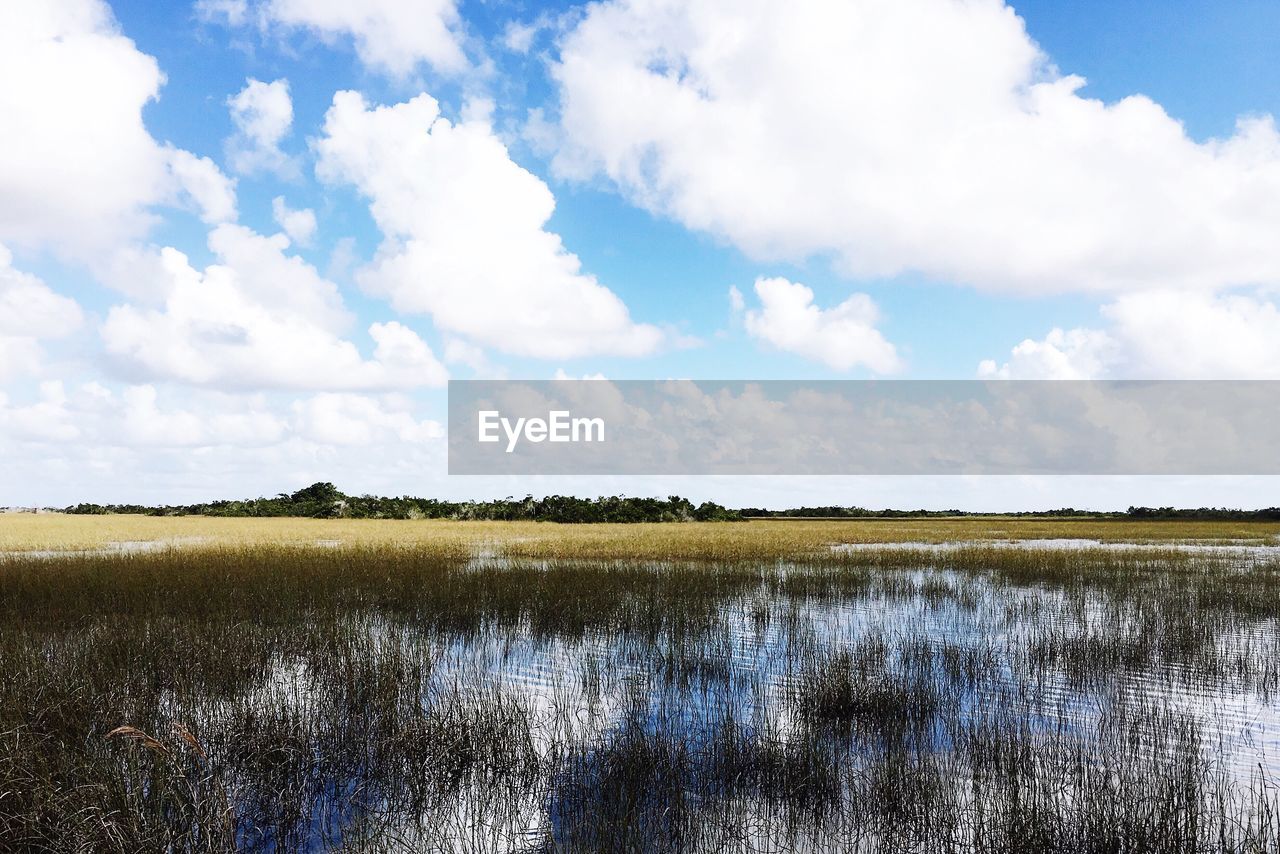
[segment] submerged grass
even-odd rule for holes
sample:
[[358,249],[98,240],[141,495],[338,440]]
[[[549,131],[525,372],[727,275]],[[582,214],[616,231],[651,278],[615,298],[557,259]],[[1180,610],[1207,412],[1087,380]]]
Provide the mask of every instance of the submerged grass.
[[[146,552],[0,556],[0,851],[806,851],[1280,851],[1277,757],[1257,735],[1280,716],[1280,571],[1266,556],[1164,549],[1026,550],[987,546],[829,550],[843,523],[671,526],[678,534],[513,525],[464,536],[445,523],[414,543],[359,539],[340,548],[229,541]],[[524,527],[551,538],[536,549]],[[904,541],[926,541],[914,527]]]

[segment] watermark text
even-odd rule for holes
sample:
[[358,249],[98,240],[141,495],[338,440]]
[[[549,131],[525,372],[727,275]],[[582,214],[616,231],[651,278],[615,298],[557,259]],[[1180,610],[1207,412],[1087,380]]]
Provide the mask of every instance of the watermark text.
[[554,443],[605,442],[605,424],[603,418],[575,417],[567,410],[550,410],[547,418],[533,417],[506,418],[498,410],[480,410],[478,414],[478,441],[482,443],[498,443],[505,437],[507,453],[513,453],[521,439],[535,444],[546,441]]

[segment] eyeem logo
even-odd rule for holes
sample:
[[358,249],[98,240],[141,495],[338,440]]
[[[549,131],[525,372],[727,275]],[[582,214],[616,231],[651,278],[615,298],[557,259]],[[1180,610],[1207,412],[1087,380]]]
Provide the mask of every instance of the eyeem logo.
[[506,452],[511,454],[522,439],[535,443],[546,441],[555,443],[580,442],[605,442],[605,426],[603,418],[573,418],[568,410],[553,410],[548,413],[548,418],[518,418],[513,421],[502,416],[497,410],[480,410],[478,414],[478,441],[482,443],[495,443],[501,441],[500,430],[506,437]]

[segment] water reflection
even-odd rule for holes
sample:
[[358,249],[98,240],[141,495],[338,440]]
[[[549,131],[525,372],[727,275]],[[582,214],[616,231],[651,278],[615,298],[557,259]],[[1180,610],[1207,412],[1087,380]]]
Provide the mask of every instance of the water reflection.
[[[857,570],[782,565],[759,568],[752,581],[668,594],[619,589],[626,606],[597,622],[556,601],[494,609],[473,624],[451,627],[377,609],[350,615],[346,639],[330,651],[282,657],[255,699],[230,700],[229,707],[284,710],[310,745],[353,742],[359,757],[327,768],[316,756],[298,782],[307,809],[291,823],[250,798],[237,814],[241,840],[260,848],[320,850],[337,843],[458,851],[821,851],[943,844],[962,849],[1039,839],[1047,851],[1143,833],[1156,846],[1181,842],[1195,848],[1212,833],[1245,846],[1273,831],[1274,777],[1280,770],[1276,667],[1280,645],[1276,615],[1241,613],[1235,606],[1183,608],[1176,585],[1016,583],[994,571]],[[394,732],[401,743],[360,748],[361,730]],[[234,781],[239,791],[264,793],[260,770]],[[466,571],[484,576],[510,569],[488,560]],[[361,697],[362,679],[383,684]],[[348,730],[316,734],[337,720]],[[333,678],[339,667],[365,669]]]

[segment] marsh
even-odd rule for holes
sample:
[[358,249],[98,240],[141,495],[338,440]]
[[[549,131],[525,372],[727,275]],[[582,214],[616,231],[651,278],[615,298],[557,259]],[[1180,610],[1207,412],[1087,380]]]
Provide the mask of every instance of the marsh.
[[538,526],[445,527],[401,540],[360,535],[317,546],[319,525],[291,545],[207,538],[141,550],[8,553],[0,567],[0,850],[169,851],[1264,851],[1280,847],[1280,622],[1280,558],[1271,529],[1132,536],[1143,544],[1008,545],[1008,539],[1033,539],[1037,529],[997,521],[1005,539],[986,541],[969,528],[902,531],[852,549],[854,528],[777,522],[739,526],[661,526],[625,533]]

